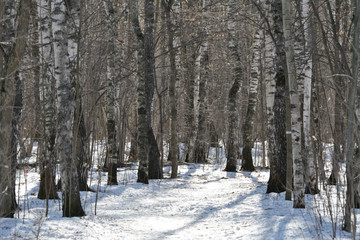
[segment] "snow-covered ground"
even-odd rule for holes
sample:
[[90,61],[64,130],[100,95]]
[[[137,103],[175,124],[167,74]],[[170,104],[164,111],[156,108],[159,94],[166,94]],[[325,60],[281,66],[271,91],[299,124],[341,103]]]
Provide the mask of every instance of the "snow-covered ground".
[[[137,172],[135,167],[118,169],[118,176],[119,186],[106,186],[107,175],[101,172],[100,190],[95,214],[96,193],[88,192],[81,192],[83,206],[87,215],[81,218],[62,218],[61,204],[60,200],[49,200],[49,216],[45,218],[45,201],[36,199],[39,186],[39,173],[32,169],[26,173],[19,171],[20,177],[18,183],[19,203],[22,210],[16,214],[16,219],[0,219],[0,239],[137,239],[155,240],[160,239],[245,239],[249,240],[288,239],[332,239],[336,232],[335,239],[351,239],[351,235],[341,231],[343,196],[342,190],[338,191],[333,187],[329,187],[316,197],[306,196],[306,209],[292,209],[292,201],[285,201],[285,194],[265,194],[267,181],[269,177],[269,170],[259,170],[251,173],[247,172],[229,173],[222,171],[224,167],[224,160],[217,163],[204,165],[195,164],[181,165],[179,169],[179,177],[175,179],[169,179],[170,166],[164,168],[166,178],[161,180],[151,180],[148,185],[136,183]],[[99,172],[92,171],[90,181],[91,187],[97,190]],[[329,208],[329,198],[331,203]]]

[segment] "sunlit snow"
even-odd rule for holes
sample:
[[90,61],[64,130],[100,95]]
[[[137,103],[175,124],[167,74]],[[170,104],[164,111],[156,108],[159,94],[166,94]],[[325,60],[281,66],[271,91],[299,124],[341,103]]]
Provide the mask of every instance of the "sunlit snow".
[[[259,169],[255,172],[246,172],[228,173],[223,171],[225,162],[220,151],[220,159],[215,160],[215,154],[210,154],[210,160],[213,164],[184,164],[179,167],[179,177],[175,179],[169,179],[170,167],[164,167],[165,179],[159,180],[153,180],[147,185],[136,182],[137,173],[135,165],[130,168],[118,168],[118,186],[106,186],[107,173],[101,173],[100,191],[95,216],[95,206],[96,192],[81,192],[83,206],[87,215],[81,218],[63,218],[59,200],[50,200],[49,216],[45,218],[45,200],[37,200],[37,194],[39,187],[39,173],[32,169],[26,172],[18,170],[17,192],[19,203],[22,210],[16,213],[16,219],[0,219],[0,239],[142,239],[150,240],[165,239],[244,239],[249,240],[264,239],[351,239],[351,235],[340,230],[343,216],[344,194],[342,188],[338,191],[333,187],[327,187],[318,197],[306,196],[306,209],[292,209],[292,201],[285,201],[285,194],[265,194],[267,181],[269,177],[269,169]],[[90,174],[89,183],[93,189],[97,189],[99,173],[95,165]],[[330,212],[333,217],[331,221]]]

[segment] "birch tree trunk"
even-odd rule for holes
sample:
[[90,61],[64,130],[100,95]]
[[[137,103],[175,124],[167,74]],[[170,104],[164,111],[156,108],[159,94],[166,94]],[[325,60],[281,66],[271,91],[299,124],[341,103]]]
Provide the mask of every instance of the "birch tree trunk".
[[268,143],[267,152],[267,157],[270,164],[270,171],[270,175],[276,172],[276,165],[274,161],[275,158],[274,153],[275,155],[274,149],[275,145],[274,138],[274,114],[273,110],[275,97],[275,89],[274,70],[273,72],[274,64],[274,60],[273,56],[274,48],[274,44],[269,33],[270,29],[266,29],[264,32],[265,47],[264,52],[264,69],[265,91],[266,113],[266,125],[267,145]]
[[184,41],[181,43],[182,47],[182,61],[184,61],[184,65],[185,85],[185,113],[186,135],[186,153],[185,162],[193,162],[192,155],[193,157],[193,152],[195,132],[196,128],[195,127],[195,107],[194,103],[195,91],[195,76],[196,56],[195,49],[188,44]]
[[236,140],[237,118],[236,112],[237,100],[237,94],[242,85],[243,75],[242,65],[238,51],[237,40],[235,34],[235,16],[237,9],[236,1],[233,0],[228,3],[227,9],[228,14],[227,25],[227,35],[228,41],[227,46],[229,50],[230,56],[230,61],[232,66],[233,76],[233,83],[231,88],[229,92],[228,99],[227,107],[228,111],[228,127],[227,150],[227,162],[226,166],[225,171],[233,172],[237,172],[237,157]]
[[41,161],[42,167],[40,178],[40,186],[38,196],[39,199],[59,199],[56,189],[55,182],[56,149],[55,151],[56,127],[55,123],[56,121],[56,117],[55,100],[53,96],[55,85],[53,74],[53,60],[51,40],[51,0],[41,0],[38,7],[39,24],[40,66],[40,100],[43,125]]
[[152,105],[154,89],[154,80],[155,76],[154,61],[154,4],[153,0],[145,0],[145,21],[144,34],[142,31],[138,17],[139,15],[136,1],[129,1],[130,17],[137,39],[138,71],[137,69],[138,85],[137,89],[138,97],[138,144],[139,148],[138,155],[139,160],[138,181],[143,183],[148,184],[148,179],[162,178],[162,169],[160,169],[160,156],[157,144],[152,129]]
[[116,139],[115,116],[115,55],[115,51],[116,25],[114,17],[115,11],[114,7],[114,3],[112,0],[108,0],[104,2],[107,19],[108,40],[107,51],[107,80],[106,97],[107,103],[106,107],[107,127],[107,148],[108,178],[107,185],[117,185],[117,162],[118,158],[117,153]]
[[256,111],[257,97],[259,81],[260,72],[261,40],[259,30],[257,30],[254,37],[252,51],[253,53],[251,65],[250,82],[250,86],[247,111],[243,128],[243,138],[244,146],[242,156],[243,157],[241,169],[244,171],[255,171],[255,168],[253,164],[252,153],[251,153],[254,143],[253,134],[255,111]]
[[[31,1],[25,0],[20,0],[17,19],[18,21],[14,42],[9,48],[9,54],[5,56],[3,52],[0,53],[0,136],[0,217],[13,217],[16,207],[15,194],[14,190],[15,182],[11,180],[11,173],[16,170],[11,168],[11,159],[9,152],[11,141],[11,130],[12,114],[14,103],[14,75],[19,65],[25,50],[27,38],[26,36],[28,31],[28,20],[30,16]],[[0,19],[4,19],[8,17],[13,21],[15,21],[15,15],[6,16],[5,11],[6,5],[6,1],[1,1],[0,6]],[[7,31],[0,26],[0,32]],[[11,39],[4,39],[7,43]]]
[[137,156],[139,160],[138,178],[137,181],[143,183],[148,184],[148,166],[149,162],[148,155],[149,148],[147,132],[148,132],[147,117],[147,109],[146,104],[147,102],[145,90],[144,69],[144,38],[142,30],[139,23],[138,14],[139,16],[138,10],[137,1],[129,0],[129,7],[130,19],[131,19],[135,34],[137,38],[137,90],[137,100],[138,108],[137,112],[138,130],[138,152]]
[[52,27],[54,42],[55,70],[55,74],[57,94],[58,124],[58,128],[57,139],[61,173],[63,217],[84,216],[85,214],[81,205],[79,187],[78,175],[73,154],[73,142],[74,112],[75,106],[74,91],[71,80],[70,71],[70,60],[67,56],[74,56],[72,52],[78,52],[74,48],[76,44],[72,41],[68,41],[68,34],[70,30],[68,15],[77,10],[76,7],[79,7],[75,0],[69,2],[68,7],[63,0],[55,0],[52,11],[52,15],[53,23]]
[[291,125],[292,145],[293,167],[293,194],[294,198],[293,205],[294,208],[305,208],[304,189],[303,166],[301,155],[301,138],[300,105],[298,91],[298,87],[296,79],[296,68],[294,52],[294,48],[292,39],[291,22],[291,7],[290,3],[286,0],[282,0],[282,10],[284,18],[283,23],[285,41],[286,59],[288,72],[289,92],[290,96],[291,116]]
[[304,90],[303,94],[304,98],[303,105],[303,121],[304,143],[304,148],[305,174],[305,182],[306,184],[305,193],[313,194],[317,194],[319,190],[317,186],[315,168],[314,162],[313,141],[311,135],[311,103],[312,95],[311,97],[312,89],[312,57],[310,49],[311,37],[311,27],[309,23],[310,22],[309,18],[310,18],[309,0],[302,0],[302,16],[304,27],[304,35],[305,59],[303,59],[304,65]]
[[[268,126],[269,149],[270,165],[270,177],[268,182],[267,193],[274,192],[280,193],[286,190],[287,149],[286,144],[286,93],[285,74],[286,62],[284,46],[282,11],[281,0],[274,0],[271,5],[271,13],[273,38],[275,51],[274,55],[273,66],[275,72],[273,76],[274,80],[268,81],[267,79],[267,104]],[[265,59],[265,61],[270,61],[270,56]],[[269,44],[267,42],[266,48],[267,50]],[[272,143],[272,138],[273,140],[273,146]]]
[[[264,69],[265,91],[266,113],[266,126],[267,146],[267,157],[270,164],[270,178],[275,180],[277,177],[272,178],[272,177],[276,171],[276,167],[277,165],[274,161],[275,157],[274,154],[275,141],[274,143],[274,114],[273,110],[275,97],[275,92],[274,67],[274,43],[271,37],[271,28],[273,25],[272,17],[270,9],[270,4],[265,4],[265,16],[267,16],[269,20],[269,25],[263,30],[264,40],[264,52],[263,63]],[[274,186],[279,185],[275,183]]]
[[209,32],[209,27],[204,16],[206,14],[207,0],[202,0],[202,14],[203,14],[201,23],[205,25],[203,30],[204,34],[204,39],[201,47],[200,66],[199,90],[198,107],[198,119],[197,117],[198,122],[196,138],[194,148],[193,161],[196,163],[205,163],[206,161],[206,113],[207,108],[206,101],[206,87],[209,76],[209,44],[208,40]]

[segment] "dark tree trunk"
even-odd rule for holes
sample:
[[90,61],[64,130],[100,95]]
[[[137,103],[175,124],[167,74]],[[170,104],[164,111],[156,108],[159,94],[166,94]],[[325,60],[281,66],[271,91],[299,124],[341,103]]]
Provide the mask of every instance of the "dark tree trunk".
[[[8,54],[4,54],[4,51],[0,51],[0,106],[7,106],[9,107],[0,107],[0,194],[0,217],[13,217],[15,210],[15,196],[13,184],[11,180],[13,176],[11,172],[16,170],[11,168],[13,164],[12,159],[9,155],[11,147],[12,135],[12,120],[13,108],[9,106],[14,106],[14,98],[15,94],[14,83],[15,78],[14,74],[18,68],[25,50],[28,30],[28,21],[30,14],[31,2],[23,0],[19,2],[19,6],[17,18],[17,27],[16,31],[9,29],[3,28],[3,24],[0,25],[0,31],[5,39],[0,39],[6,41],[13,42],[6,35],[10,30],[11,34],[15,33],[14,43],[9,46],[8,50]],[[0,18],[3,19],[15,20],[11,10],[8,12],[12,14],[5,13],[6,5],[5,1],[0,1]]]
[[160,154],[155,137],[152,129],[150,129],[148,135],[148,139],[150,144],[149,159],[149,170],[148,168],[149,174],[149,179],[159,179],[163,178],[163,174],[161,168],[159,158],[160,160]]
[[174,46],[175,33],[175,29],[173,21],[171,17],[172,8],[174,1],[170,1],[170,2],[166,4],[163,2],[165,10],[165,17],[167,29],[168,37],[168,43],[167,45],[170,52],[170,76],[169,91],[170,113],[171,117],[170,128],[170,139],[168,160],[172,162],[171,178],[177,178],[178,170],[178,133],[176,128],[177,124],[177,103],[176,82],[178,81],[178,77],[176,65],[176,56],[177,52]]
[[[130,16],[138,44],[137,48],[138,54],[138,87],[137,91],[138,95],[138,142],[139,150],[138,155],[139,159],[138,182],[148,184],[148,179],[162,178],[162,171],[160,161],[160,156],[157,144],[152,129],[152,106],[154,90],[155,72],[155,60],[154,53],[155,49],[154,40],[154,0],[144,0],[145,14],[144,25],[145,23],[144,34],[142,31],[139,20],[139,15],[136,1],[129,1]],[[151,172],[149,172],[149,168],[151,168]],[[148,167],[150,163],[152,166]]]
[[107,130],[107,158],[108,178],[107,185],[117,185],[117,167],[118,159],[117,142],[117,138],[115,118],[115,89],[116,85],[115,80],[115,53],[116,55],[115,46],[116,32],[115,11],[115,7],[112,1],[109,0],[104,2],[105,10],[107,17],[108,36],[107,47],[107,74],[106,103],[106,108]]
[[160,161],[160,156],[158,147],[152,128],[152,105],[154,92],[155,76],[155,50],[154,33],[155,29],[154,16],[154,0],[144,0],[145,12],[145,16],[144,39],[144,71],[145,91],[147,100],[146,102],[146,106],[147,134],[147,139],[149,163],[149,179],[158,179],[162,178],[162,171]]
[[[39,140],[40,152],[40,186],[38,196],[39,199],[58,199],[57,189],[55,185],[55,176],[56,154],[55,144],[56,134],[56,127],[54,124],[56,121],[56,110],[54,97],[53,95],[55,87],[55,82],[52,73],[53,68],[52,59],[53,55],[50,40],[51,42],[50,2],[45,0],[41,0],[40,3],[38,15],[41,34],[38,52],[34,54],[35,58],[37,55],[40,65],[40,74],[35,75],[35,81],[37,82],[35,100],[38,104],[40,109],[39,112],[42,119],[41,123],[42,127],[42,136]],[[40,118],[38,115],[36,118]]]
[[89,144],[88,142],[89,140],[85,124],[81,98],[80,97],[79,102],[77,107],[79,108],[78,113],[79,115],[76,126],[77,127],[77,131],[76,147],[75,152],[76,150],[76,163],[79,181],[79,190],[82,191],[94,191],[89,188],[87,183],[88,177],[88,172],[91,162],[88,149]]
[[229,14],[227,22],[227,27],[228,47],[230,54],[230,58],[232,66],[233,76],[232,75],[233,82],[232,86],[229,92],[228,99],[227,107],[228,111],[228,128],[227,151],[227,162],[226,166],[225,171],[233,172],[237,172],[237,156],[238,151],[236,142],[237,116],[237,96],[238,92],[241,87],[243,79],[243,73],[242,64],[240,60],[240,56],[238,52],[238,47],[236,38],[235,27],[236,1],[231,1],[227,7]]
[[17,72],[16,70],[14,84],[15,82],[15,94],[13,111],[12,128],[11,154],[11,185],[12,199],[11,208],[16,209],[18,205],[17,205],[15,197],[15,192],[16,170],[17,159],[18,153],[17,148],[19,141],[19,130],[21,127],[21,113],[23,105],[23,84],[21,81],[18,70]]
[[286,83],[285,76],[286,62],[284,46],[282,15],[282,4],[280,0],[275,0],[272,4],[272,16],[274,23],[273,29],[275,41],[275,58],[274,62],[275,68],[275,80],[276,86],[274,108],[273,107],[274,115],[274,154],[271,159],[270,166],[270,177],[268,182],[267,193],[274,192],[280,193],[286,190],[286,173],[287,165],[286,156],[287,152],[286,129],[286,89],[285,85]]

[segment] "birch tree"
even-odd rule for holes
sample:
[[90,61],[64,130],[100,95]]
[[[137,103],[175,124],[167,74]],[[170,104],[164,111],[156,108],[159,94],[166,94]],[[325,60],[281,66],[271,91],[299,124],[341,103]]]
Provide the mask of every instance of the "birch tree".
[[[193,162],[192,156],[193,156],[194,143],[196,134],[195,113],[195,106],[194,102],[195,96],[195,80],[196,74],[195,69],[196,65],[197,51],[196,46],[191,46],[193,45],[188,43],[184,38],[184,32],[183,34],[181,44],[181,56],[183,63],[183,68],[185,84],[184,85],[185,99],[184,103],[185,107],[185,111],[184,115],[186,127],[185,132],[186,138],[185,143],[186,141],[186,153],[185,162]],[[192,32],[190,36],[194,37]],[[191,29],[191,26],[186,28]]]
[[[16,169],[11,169],[11,157],[9,156],[9,152],[11,141],[11,129],[12,115],[14,103],[14,75],[19,66],[21,60],[25,50],[28,30],[28,20],[30,16],[31,1],[25,0],[21,0],[19,4],[17,20],[17,26],[14,39],[2,39],[1,46],[8,51],[0,51],[0,217],[13,217],[16,208],[15,193],[15,182],[11,174]],[[15,21],[15,15],[5,11],[8,1],[0,1],[0,19],[10,18],[13,21]],[[0,26],[0,32],[7,31],[6,26],[4,27],[2,23]],[[12,10],[11,13],[16,12]]]
[[259,82],[260,69],[261,45],[260,30],[256,30],[253,41],[252,54],[251,68],[250,79],[250,85],[247,111],[243,128],[243,138],[244,146],[242,156],[243,156],[241,169],[245,171],[255,171],[255,168],[253,164],[252,153],[251,153],[254,143],[253,137],[254,121],[256,108],[258,88]]
[[[55,68],[55,73],[57,96],[58,122],[58,128],[57,137],[60,165],[62,185],[62,209],[64,217],[83,216],[85,215],[81,205],[79,187],[78,174],[73,155],[73,140],[74,112],[75,106],[74,91],[71,80],[70,71],[70,59],[66,56],[73,56],[74,52],[77,52],[77,42],[68,39],[69,32],[74,30],[68,29],[76,26],[76,21],[74,25],[69,25],[69,20],[77,21],[78,19],[74,14],[79,11],[80,3],[76,0],[66,2],[61,0],[55,0],[52,11],[52,16],[53,22],[52,29],[54,46]],[[71,15],[72,19],[68,19]]]
[[[270,175],[266,193],[275,192],[279,193],[286,190],[286,170],[287,164],[286,129],[286,93],[285,74],[286,62],[284,44],[282,10],[281,1],[276,0],[271,3],[270,22],[269,34],[273,41],[274,51],[274,56],[272,61],[271,44],[266,40],[265,46],[266,50],[265,61],[266,73],[265,77],[270,79],[266,81],[267,114],[268,120],[267,132],[269,143],[270,171]],[[269,69],[271,61],[273,64],[274,73]]]
[[116,25],[114,15],[115,14],[114,3],[112,0],[106,0],[104,4],[107,20],[108,41],[107,50],[107,77],[106,98],[107,102],[106,106],[107,128],[107,142],[108,176],[108,185],[117,185],[117,161],[118,157],[117,154],[116,139],[115,116],[115,53]]
[[145,11],[144,32],[142,31],[139,20],[137,1],[129,1],[130,17],[137,40],[137,49],[138,67],[137,71],[138,83],[137,91],[138,115],[138,145],[139,149],[138,154],[139,163],[138,178],[138,182],[148,184],[148,179],[162,178],[162,169],[160,169],[160,157],[158,148],[152,128],[152,104],[153,100],[155,75],[154,60],[154,4],[153,0],[145,0],[144,3]]
[[294,52],[294,48],[292,39],[291,20],[291,4],[286,0],[282,0],[282,10],[284,18],[283,23],[285,42],[288,81],[290,99],[291,113],[291,125],[292,145],[293,167],[293,197],[294,195],[293,206],[295,208],[305,208],[304,189],[303,166],[301,155],[301,128],[300,105],[298,91],[298,87],[296,79],[296,66]]
[[305,182],[306,184],[305,193],[315,194],[319,192],[317,185],[316,178],[314,162],[313,141],[311,135],[311,103],[312,95],[311,97],[312,89],[312,58],[310,48],[311,38],[311,34],[310,17],[309,0],[302,0],[302,21],[304,28],[304,58],[302,62],[304,63],[304,71],[303,75],[304,81],[303,98],[304,96],[303,105],[303,115],[304,149],[303,154],[304,152],[305,170]]
[[56,128],[55,124],[56,120],[56,111],[55,100],[53,96],[55,85],[53,74],[53,55],[51,41],[51,0],[41,0],[38,5],[39,25],[40,64],[40,100],[43,125],[42,144],[43,148],[41,152],[42,154],[41,159],[42,169],[40,177],[40,187],[38,195],[38,199],[58,199],[58,195],[56,191],[55,180],[56,148],[55,150]]
[[[176,56],[178,52],[176,48],[178,44],[176,33],[176,24],[175,20],[178,16],[178,12],[180,7],[178,1],[174,0],[168,2],[163,0],[162,3],[165,9],[165,15],[167,30],[168,38],[168,42],[167,46],[169,51],[170,65],[169,94],[171,122],[170,123],[170,134],[169,155],[169,159],[172,163],[171,178],[176,178],[178,170],[178,135],[176,127],[177,127],[177,99],[176,84],[179,78],[178,74],[178,70],[176,64]],[[171,14],[173,11],[173,15]]]
[[227,45],[229,52],[230,56],[230,60],[232,67],[232,77],[233,83],[228,95],[227,109],[228,111],[228,126],[227,149],[227,162],[225,170],[231,172],[236,172],[237,168],[237,160],[236,137],[237,115],[236,117],[237,96],[238,92],[241,87],[243,79],[243,72],[242,65],[238,51],[237,39],[235,33],[236,26],[235,21],[235,16],[237,9],[236,1],[232,0],[228,2],[227,9],[228,14],[227,23]]
[[201,23],[205,25],[202,30],[204,36],[203,37],[202,45],[200,48],[200,71],[199,82],[198,115],[197,119],[198,121],[197,127],[197,131],[194,148],[194,152],[193,159],[195,163],[206,163],[206,141],[205,143],[206,135],[206,112],[207,108],[206,103],[206,87],[209,76],[209,43],[208,39],[209,35],[209,27],[206,18],[206,9],[208,6],[207,0],[202,0],[202,14]]

